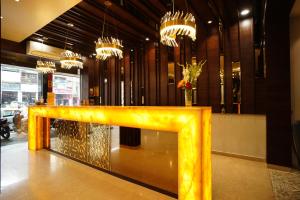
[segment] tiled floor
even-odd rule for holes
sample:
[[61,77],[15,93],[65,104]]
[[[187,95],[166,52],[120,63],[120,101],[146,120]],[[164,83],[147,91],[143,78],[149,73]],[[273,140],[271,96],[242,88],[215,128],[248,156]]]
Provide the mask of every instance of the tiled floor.
[[[102,199],[106,200],[123,199],[173,199],[167,196],[112,176],[84,165],[45,150],[35,152],[27,150],[26,144],[16,144],[2,147],[2,157],[1,161],[2,169],[2,186],[1,200],[11,199],[15,200],[20,199],[40,200],[41,199],[53,199],[57,200],[64,199]],[[230,200],[239,199],[243,200],[252,199],[257,199],[261,200],[274,199],[271,184],[267,167],[264,163],[228,157],[220,155],[213,155],[213,199],[222,200]]]
[[141,199],[151,200],[160,199],[167,200],[172,198],[137,185],[120,179],[66,158],[50,152],[46,150],[36,151],[28,151],[26,143],[20,144],[10,145],[3,147],[1,152],[2,156],[1,163],[2,171],[1,184],[2,192],[0,196],[1,200],[48,200],[46,199],[65,200],[70,199],[74,200],[78,199],[99,200],[117,200],[122,199],[126,200]]

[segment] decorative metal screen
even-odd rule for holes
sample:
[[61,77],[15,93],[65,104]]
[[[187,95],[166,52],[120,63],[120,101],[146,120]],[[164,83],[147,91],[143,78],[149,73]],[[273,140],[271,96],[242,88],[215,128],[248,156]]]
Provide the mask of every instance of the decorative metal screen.
[[52,126],[51,131],[51,149],[58,152],[71,157],[103,169],[110,170],[110,137],[110,126],[98,124],[85,123],[81,122],[62,120],[55,120]]

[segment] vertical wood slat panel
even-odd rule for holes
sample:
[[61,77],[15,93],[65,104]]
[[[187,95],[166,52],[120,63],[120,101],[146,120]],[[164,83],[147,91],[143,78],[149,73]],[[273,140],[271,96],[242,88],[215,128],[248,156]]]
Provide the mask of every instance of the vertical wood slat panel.
[[[199,76],[197,84],[197,96],[198,94],[197,101],[199,102],[197,102],[199,106],[207,106],[209,105],[209,101],[208,84],[208,68],[207,61],[205,62],[207,63],[203,66],[201,75]],[[207,60],[207,44],[206,40],[207,34],[205,30],[199,28],[197,33],[197,41],[196,39],[197,45],[197,50],[196,55],[197,59],[197,63],[204,59],[204,60]]]
[[[178,43],[178,47],[174,47],[174,56],[175,74],[175,84],[177,84],[182,78],[182,67],[178,66],[178,63],[182,64],[183,63],[182,61],[181,50],[182,44],[181,40],[178,40],[177,43]],[[178,106],[183,104],[182,100],[182,96],[184,96],[184,94],[183,90],[179,89],[176,86],[175,88],[175,101],[176,99],[175,105],[177,105]]]
[[113,58],[109,58],[108,64],[109,78],[108,76],[109,88],[109,105],[116,105],[116,58],[112,57]]
[[99,102],[101,97],[101,105],[104,105],[105,104],[104,99],[105,101],[105,89],[104,85],[105,87],[104,81],[105,71],[104,73],[105,67],[105,65],[106,63],[102,61],[100,61],[99,64],[100,68],[99,71],[100,69],[99,85],[99,96],[100,94],[99,100]]
[[156,56],[155,47],[153,42],[152,42],[148,44],[148,56],[147,54],[148,60],[148,70],[149,86],[148,90],[149,98],[149,105],[151,106],[155,106],[156,104],[157,96],[156,91],[157,93],[156,78],[157,74],[156,73],[156,59],[155,61]]
[[139,72],[139,55],[140,53],[138,48],[135,48],[134,53],[134,57],[133,74],[133,86],[132,84],[133,90],[133,101],[135,106],[139,105],[139,99],[140,93],[139,95],[140,86],[139,81],[140,83]]
[[[174,62],[174,84],[169,84],[169,82],[167,79],[168,89],[168,105],[173,106],[177,105],[176,104],[176,97],[175,95],[177,87],[177,83],[175,77],[176,70],[175,69],[177,68],[177,64],[174,59],[174,48],[168,47],[167,48],[167,54],[168,54],[167,58],[167,62]],[[173,55],[172,56],[171,55],[169,59],[169,54]],[[169,73],[168,69],[167,72],[168,73]]]
[[150,85],[149,74],[148,54],[149,49],[147,43],[145,46],[144,53],[143,51],[144,55],[144,69],[145,83],[144,87],[145,97],[144,96],[145,100],[145,105],[149,106],[149,89]]
[[232,113],[233,105],[233,100],[232,81],[232,61],[231,52],[230,33],[231,33],[229,29],[224,29],[224,91],[225,109],[227,113]]
[[291,104],[290,56],[289,24],[290,1],[269,1],[266,11],[265,29],[266,37],[266,62],[267,66],[266,75],[266,99],[267,129],[267,162],[273,164],[290,167],[292,164],[292,144],[291,109]]
[[139,73],[140,84],[140,88],[139,91],[140,89],[139,105],[144,105],[145,102],[143,101],[145,97],[145,69],[144,62],[145,64],[144,53],[144,47],[140,47],[139,60],[140,58],[139,62],[139,66],[138,67],[140,68]]
[[[180,45],[179,44],[180,48],[180,62],[181,64],[185,64],[186,59],[185,56],[186,56],[185,49],[185,41],[184,39],[180,39],[179,41]],[[185,105],[185,94],[184,90],[180,90],[179,102],[177,102],[177,106],[178,105],[182,106]],[[181,75],[181,79],[183,78],[182,71],[182,67],[179,67]]]
[[191,64],[192,60],[192,42],[190,38],[186,37],[184,39],[184,64],[189,63],[187,64]]
[[95,69],[93,75],[94,73],[94,96],[98,96],[99,95],[100,85],[99,87],[100,81],[100,69],[99,62],[98,60],[94,60],[94,66],[95,64],[94,69]]
[[240,60],[240,49],[239,28],[239,24],[237,23],[229,27],[229,36],[230,44],[231,60],[234,62],[239,62]]
[[87,62],[88,59],[87,58],[85,64],[84,62],[84,67],[81,71],[81,75],[80,79],[81,83],[81,97],[82,101],[84,99],[88,99],[89,95],[89,69],[90,67]]
[[239,29],[240,35],[240,53],[241,75],[241,113],[245,113],[249,114],[251,113],[255,113],[255,77],[254,56],[254,52],[253,29],[253,20],[252,18],[248,18],[240,21]]
[[160,82],[160,104],[158,105],[164,106],[168,105],[168,50],[166,46],[160,45]]
[[120,90],[121,86],[121,59],[116,58],[116,82],[115,80],[116,88],[115,92],[116,96],[116,105],[121,105],[121,100],[120,98],[121,94]]
[[209,102],[212,107],[212,112],[217,113],[221,111],[220,100],[221,102],[220,81],[220,74],[219,76],[220,68],[220,57],[219,47],[220,49],[219,42],[219,38],[218,29],[219,28],[215,27],[210,30],[209,36],[207,40],[207,60],[208,64],[209,82]]
[[130,104],[130,51],[129,49],[125,49],[124,52],[124,104],[127,106],[131,105]]
[[89,81],[88,79],[89,83],[89,88],[94,88],[94,69],[95,71],[94,66],[94,60],[90,58],[87,58],[86,61],[86,65],[88,68],[88,73]]

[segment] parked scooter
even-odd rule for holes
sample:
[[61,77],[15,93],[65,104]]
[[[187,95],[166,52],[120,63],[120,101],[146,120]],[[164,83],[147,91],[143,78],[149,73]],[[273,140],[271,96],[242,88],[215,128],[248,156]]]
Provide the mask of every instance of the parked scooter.
[[9,125],[7,121],[7,119],[0,119],[0,124],[1,130],[0,134],[4,139],[8,139],[10,136],[10,130]]

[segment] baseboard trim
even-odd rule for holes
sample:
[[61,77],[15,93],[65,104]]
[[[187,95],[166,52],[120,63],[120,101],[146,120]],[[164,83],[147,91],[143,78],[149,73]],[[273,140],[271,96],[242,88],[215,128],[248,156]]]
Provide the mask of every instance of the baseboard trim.
[[277,170],[288,172],[289,172],[293,171],[293,168],[283,166],[272,164],[267,164],[267,168]]
[[248,156],[237,154],[230,153],[217,151],[212,151],[213,154],[221,155],[226,156],[238,158],[243,159],[254,161],[261,162],[266,162],[266,159],[254,157]]

